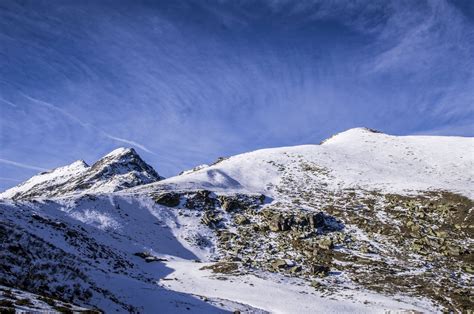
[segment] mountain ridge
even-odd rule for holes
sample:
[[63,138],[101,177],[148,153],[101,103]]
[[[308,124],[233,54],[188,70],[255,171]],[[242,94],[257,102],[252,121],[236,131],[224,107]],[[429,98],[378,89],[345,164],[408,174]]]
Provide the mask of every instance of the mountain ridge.
[[64,196],[78,192],[86,193],[111,192],[130,187],[135,185],[154,182],[163,179],[152,167],[142,160],[133,148],[124,148],[122,147],[114,150],[101,158],[90,166],[82,160],[76,161],[68,165],[56,168],[46,172],[42,172],[17,186],[0,193],[0,198],[11,198],[52,197],[60,195]]
[[[394,157],[406,155],[405,148],[410,154],[414,154],[412,150],[419,149],[419,153],[423,153],[427,156],[432,153],[441,151],[441,155],[456,152],[459,158],[463,151],[468,154],[474,154],[474,148],[473,139],[468,137],[431,136],[417,135],[398,136],[388,135],[377,130],[363,127],[357,127],[336,134],[323,141],[319,145],[315,144],[262,149],[233,156],[211,165],[201,165],[189,170],[184,171],[178,175],[166,179],[158,175],[154,169],[143,161],[133,148],[118,148],[112,151],[93,164],[90,168],[96,170],[104,163],[111,162],[120,164],[120,159],[124,157],[127,164],[127,158],[136,159],[139,163],[138,169],[144,170],[151,177],[143,179],[143,181],[131,179],[132,183],[128,184],[124,181],[124,186],[120,186],[115,190],[124,190],[135,187],[140,190],[140,186],[164,180],[161,184],[165,184],[169,182],[176,183],[181,182],[191,176],[214,169],[219,169],[223,161],[225,165],[230,160],[234,160],[249,155],[255,155],[257,159],[266,153],[291,151],[296,153],[301,152],[311,154],[319,154],[321,150],[319,147],[333,147],[339,151],[338,153],[345,154],[348,159],[357,157],[354,163],[360,162],[360,155],[365,154],[369,155],[376,150],[377,145],[385,145],[379,149],[386,150],[389,145],[402,146],[404,145],[403,149],[391,153]],[[466,187],[472,172],[470,166],[474,167],[472,161],[462,162],[462,156],[458,159],[460,165],[465,164],[464,168],[466,176],[464,181],[456,185],[462,185]],[[454,191],[470,197],[474,195],[471,189],[453,189],[453,186],[449,181],[440,188]],[[0,198],[12,198],[18,187],[24,185],[28,180],[15,187],[0,193]],[[89,184],[96,179],[100,178],[102,174],[109,175],[102,169],[97,171],[96,177],[91,177],[86,180],[77,184]],[[110,192],[114,190],[114,186],[109,186],[108,188],[95,190],[88,188],[83,192],[92,193]],[[57,168],[52,170],[47,173],[75,165],[88,165],[82,161],[77,161],[69,165]],[[397,162],[410,162],[413,160],[403,159],[393,161],[381,160],[380,163]],[[352,154],[342,148],[346,145],[359,154]],[[440,168],[446,167],[446,163],[432,170],[441,173]],[[425,184],[416,189],[423,190],[430,188]],[[377,165],[366,165],[365,171],[368,171],[370,167],[374,167]],[[134,171],[126,167],[118,171]],[[341,165],[336,164],[328,166],[335,168]],[[423,145],[422,149],[417,148],[416,145]],[[319,157],[318,163],[325,163]],[[456,147],[456,143],[460,144],[461,148]],[[362,146],[358,153],[357,146]],[[231,187],[223,185],[224,189]],[[420,166],[425,166],[429,168],[430,164]],[[426,161],[434,158],[425,158]],[[50,193],[44,196],[52,196]],[[429,146],[434,146],[431,150]],[[389,148],[393,151],[393,146]],[[322,152],[322,154],[327,154],[327,152]],[[118,172],[113,175],[119,175]],[[412,173],[411,176],[417,176]],[[216,177],[220,177],[219,173]],[[261,188],[258,192],[262,192]]]
[[[208,186],[221,190],[228,189],[245,190],[268,194],[267,183],[277,184],[280,177],[274,164],[279,163],[284,167],[293,167],[292,163],[299,163],[300,156],[311,165],[328,174],[318,177],[334,190],[350,186],[376,190],[384,190],[401,193],[440,189],[449,190],[472,198],[474,194],[471,188],[474,164],[472,157],[474,153],[474,139],[462,137],[420,136],[394,136],[361,128],[355,128],[336,134],[320,145],[305,145],[262,149],[229,157],[216,164],[193,171],[184,175],[168,178],[149,187],[171,184],[189,189]],[[140,186],[133,189],[134,191],[147,190],[147,186]]]

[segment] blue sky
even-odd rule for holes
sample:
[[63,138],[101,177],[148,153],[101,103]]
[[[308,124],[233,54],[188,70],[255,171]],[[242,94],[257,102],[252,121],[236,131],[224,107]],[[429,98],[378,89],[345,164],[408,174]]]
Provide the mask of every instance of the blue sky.
[[219,157],[267,147],[317,143],[335,133],[352,127],[367,126],[392,134],[429,134],[474,136],[474,1],[462,1],[233,1],[46,1],[38,0],[16,1],[2,0],[0,6],[0,190],[12,186],[44,169],[55,168],[81,158],[90,163],[116,147],[131,146],[162,175],[169,176],[202,163],[209,163]]

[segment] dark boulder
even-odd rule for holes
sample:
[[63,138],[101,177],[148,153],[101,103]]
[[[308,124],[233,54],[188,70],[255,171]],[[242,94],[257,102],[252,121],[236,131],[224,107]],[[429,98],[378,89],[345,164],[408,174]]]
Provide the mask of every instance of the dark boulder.
[[172,192],[166,192],[168,193],[163,193],[158,195],[154,195],[152,198],[157,204],[169,207],[175,207],[179,205],[180,203],[180,196],[178,193]]

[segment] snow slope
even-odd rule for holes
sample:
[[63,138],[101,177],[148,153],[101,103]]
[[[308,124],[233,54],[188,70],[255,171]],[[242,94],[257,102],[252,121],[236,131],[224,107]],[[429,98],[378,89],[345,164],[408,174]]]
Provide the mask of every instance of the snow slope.
[[435,312],[436,308],[426,301],[421,300],[405,299],[401,297],[397,300],[379,294],[348,289],[343,293],[329,297],[316,291],[297,279],[289,279],[282,276],[271,276],[263,274],[259,277],[252,275],[235,276],[221,281],[216,275],[207,270],[200,270],[204,265],[180,260],[167,262],[167,266],[175,270],[160,282],[163,286],[177,291],[191,293],[208,297],[233,300],[243,304],[247,304],[271,313],[299,313],[303,314],[318,313],[386,313],[391,310],[404,311]]
[[471,198],[474,198],[474,138],[431,136],[393,136],[376,132],[363,128],[355,128],[338,134],[318,145],[309,145],[264,149],[231,157],[211,166],[189,173],[167,179],[150,185],[138,187],[136,191],[152,190],[161,186],[170,186],[180,189],[197,189],[202,188],[223,191],[257,192],[272,195],[272,185],[278,185],[281,181],[281,169],[285,169],[297,178],[300,174],[297,164],[306,163],[308,167],[320,168],[319,180],[333,190],[352,188],[360,188],[370,190],[380,190],[386,193],[412,193],[429,190],[445,190],[460,193]]
[[80,160],[66,166],[57,168],[47,172],[43,172],[31,178],[17,186],[7,190],[0,194],[0,198],[13,198],[15,195],[25,193],[38,186],[51,186],[63,184],[72,178],[78,177],[86,171],[89,167],[84,161]]
[[[186,259],[191,262],[198,258],[194,252],[200,251],[202,257],[207,254],[194,246],[192,252],[180,243],[190,244],[173,234],[173,229],[179,228],[177,213],[170,209],[146,200],[106,196],[96,198],[87,196],[75,196],[55,201],[27,202],[16,202],[8,201],[0,202],[0,244],[2,255],[2,267],[5,263],[9,266],[2,268],[1,281],[10,285],[24,285],[19,287],[24,290],[35,289],[48,294],[61,292],[62,298],[71,298],[77,303],[84,303],[81,295],[90,294],[87,304],[92,305],[108,312],[129,313],[153,313],[158,309],[160,313],[185,313],[191,310],[201,313],[224,313],[234,309],[248,310],[252,307],[239,305],[234,302],[210,298],[205,302],[195,296],[164,289],[154,282],[174,271],[161,262],[148,262],[135,254],[146,252],[152,256],[163,259]],[[199,224],[195,223],[196,227],[186,233],[199,231]],[[35,273],[36,280],[28,280]],[[28,254],[23,254],[21,250],[27,250]]]
[[[199,223],[199,216],[193,216],[191,210],[184,214],[170,208],[158,205],[148,199],[104,195],[96,197],[86,196],[76,196],[50,201],[30,202],[24,201],[18,202],[6,201],[0,202],[0,213],[1,221],[23,235],[20,239],[14,232],[8,232],[16,241],[8,240],[1,249],[6,253],[16,244],[26,248],[32,244],[36,248],[29,255],[34,256],[34,267],[27,268],[33,262],[16,257],[13,268],[21,278],[22,269],[30,276],[39,270],[47,279],[49,291],[57,291],[57,286],[77,284],[80,291],[90,291],[92,296],[84,305],[96,307],[107,312],[136,312],[185,313],[191,311],[198,313],[223,313],[238,310],[244,313],[380,313],[386,310],[397,311],[401,310],[436,311],[435,307],[427,301],[408,297],[395,299],[375,293],[347,288],[342,294],[329,296],[313,289],[302,281],[265,273],[233,276],[217,275],[199,269],[210,263],[197,263],[196,260],[210,261],[212,257],[211,246],[198,246],[194,240],[206,236],[212,239],[208,228]],[[144,252],[159,260],[148,263],[136,254]],[[0,278],[11,285],[16,282],[7,280],[12,272],[8,271]],[[79,278],[67,271],[59,272],[66,266],[78,274]],[[20,287],[26,290],[44,282],[42,278],[31,286]],[[34,243],[25,242],[29,235],[36,239]],[[59,249],[59,254],[51,259],[50,255]],[[73,298],[74,303],[81,303],[81,299]],[[47,243],[55,248],[42,247]],[[6,261],[11,256],[2,254]]]
[[55,313],[60,309],[63,311],[72,311],[75,313],[79,313],[84,312],[89,313],[90,309],[83,308],[56,300],[44,297],[24,291],[13,289],[0,285],[0,312],[10,313],[9,312],[12,308],[16,308],[17,312],[22,313]]

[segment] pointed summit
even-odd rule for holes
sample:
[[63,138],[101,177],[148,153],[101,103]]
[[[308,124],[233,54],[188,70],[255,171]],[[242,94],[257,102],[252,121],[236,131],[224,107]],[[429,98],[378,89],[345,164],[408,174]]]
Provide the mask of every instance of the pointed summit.
[[127,187],[154,182],[162,179],[155,170],[140,157],[133,148],[119,148],[104,156],[91,166],[89,178],[84,181],[89,182],[99,180],[103,181],[115,176],[119,176],[128,175],[132,182],[124,182],[126,188]]
[[134,155],[139,156],[133,148],[120,147],[112,151],[103,157],[119,157],[125,155]]
[[78,160],[74,162],[69,165],[68,167],[75,168],[87,168],[90,166],[83,160]]
[[103,193],[116,191],[135,186],[151,183],[163,179],[156,171],[141,158],[133,148],[118,148],[101,158],[90,167],[82,160],[78,160],[67,166],[61,167],[45,172],[33,177],[25,182],[0,194],[0,198],[26,199],[31,198],[56,197],[72,194],[81,193]]

